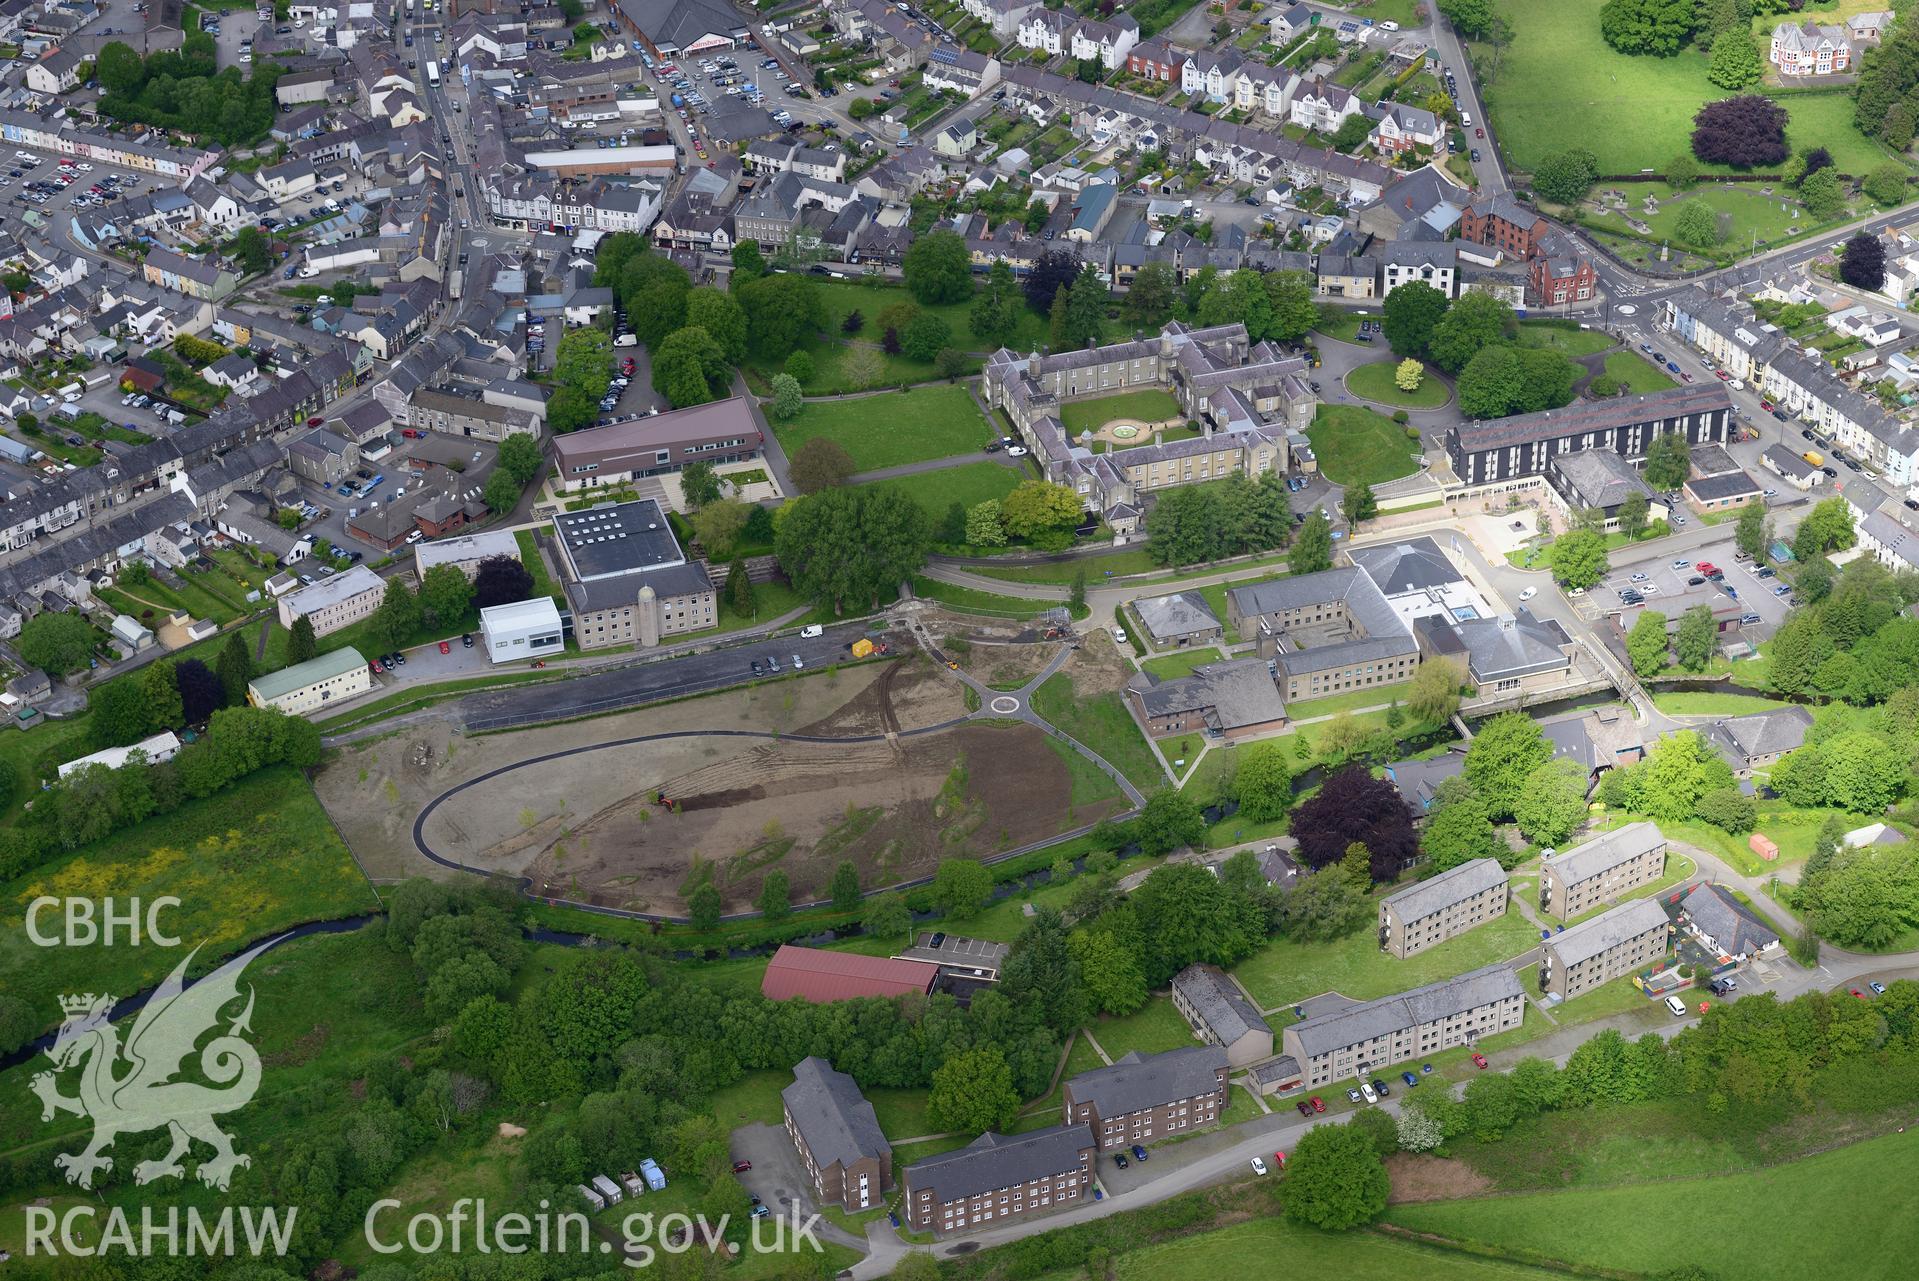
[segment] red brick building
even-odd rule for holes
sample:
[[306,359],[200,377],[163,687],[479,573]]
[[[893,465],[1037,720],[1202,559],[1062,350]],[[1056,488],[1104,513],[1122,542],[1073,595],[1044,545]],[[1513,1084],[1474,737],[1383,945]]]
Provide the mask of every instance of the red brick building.
[[1177,83],[1181,80],[1181,69],[1187,59],[1183,51],[1164,42],[1155,40],[1137,45],[1127,55],[1127,70],[1132,74],[1154,81]]
[[1542,242],[1551,229],[1549,223],[1535,211],[1505,195],[1469,205],[1460,218],[1459,233],[1461,239],[1496,248],[1512,257],[1526,259],[1538,257],[1543,251]]
[[1590,300],[1595,294],[1598,284],[1598,273],[1590,260],[1583,257],[1540,257],[1533,261],[1529,270],[1528,285],[1529,300],[1536,305],[1549,306]]

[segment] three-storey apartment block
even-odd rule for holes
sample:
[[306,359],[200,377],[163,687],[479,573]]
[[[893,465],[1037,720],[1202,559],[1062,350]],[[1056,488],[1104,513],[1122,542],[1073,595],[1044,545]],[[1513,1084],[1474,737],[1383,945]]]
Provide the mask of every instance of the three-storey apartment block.
[[1306,1019],[1282,1030],[1284,1050],[1302,1067],[1307,1085],[1313,1088],[1456,1047],[1521,1025],[1525,998],[1520,983],[1509,966],[1495,965],[1399,994],[1347,1006]]
[[1575,998],[1606,982],[1651,964],[1665,954],[1670,925],[1665,910],[1655,899],[1638,899],[1610,910],[1551,937],[1542,946],[1539,979],[1541,991],[1565,999]]
[[1666,841],[1655,824],[1641,820],[1603,834],[1569,850],[1542,859],[1539,889],[1541,911],[1567,920],[1657,879],[1663,872]]
[[1403,959],[1469,930],[1506,913],[1509,895],[1506,873],[1496,860],[1482,857],[1397,891],[1381,900],[1377,913],[1380,949]]
[[1091,1127],[1100,1150],[1122,1149],[1213,1123],[1226,1104],[1228,1065],[1226,1050],[1216,1046],[1182,1048],[1146,1057],[1134,1050],[1110,1066],[1079,1074],[1067,1082],[1063,1092],[1064,1120]]

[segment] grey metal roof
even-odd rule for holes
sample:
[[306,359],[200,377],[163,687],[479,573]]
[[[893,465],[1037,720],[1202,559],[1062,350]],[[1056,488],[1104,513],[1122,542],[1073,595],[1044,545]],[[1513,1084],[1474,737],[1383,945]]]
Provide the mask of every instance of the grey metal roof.
[[1783,445],[1774,445],[1767,448],[1763,455],[1763,460],[1774,467],[1780,474],[1789,478],[1802,479],[1818,473],[1817,469],[1791,449]]
[[1218,1073],[1227,1067],[1227,1051],[1216,1045],[1185,1047],[1145,1057],[1134,1050],[1111,1065],[1075,1075],[1066,1085],[1076,1103],[1092,1103],[1102,1118],[1112,1118],[1215,1092],[1221,1088]]
[[905,1171],[904,1182],[912,1190],[930,1190],[941,1203],[1024,1184],[1036,1179],[1082,1170],[1080,1155],[1096,1147],[1092,1129],[1086,1124],[1056,1126],[1015,1136],[985,1133],[968,1146],[916,1162]]
[[1172,988],[1186,999],[1215,1038],[1223,1045],[1230,1046],[1249,1032],[1271,1033],[1271,1029],[1256,1008],[1230,978],[1217,968],[1194,963],[1178,973],[1172,980]]
[[1500,963],[1405,992],[1350,1006],[1301,1022],[1290,1029],[1310,1059],[1360,1043],[1473,1010],[1498,1001],[1523,996],[1523,987],[1509,966]]
[[1567,885],[1577,884],[1641,855],[1649,849],[1665,846],[1666,841],[1656,825],[1649,821],[1638,821],[1605,833],[1564,852],[1542,860],[1542,867],[1553,867]]
[[1496,885],[1505,885],[1507,874],[1495,858],[1480,858],[1460,865],[1386,896],[1381,902],[1392,904],[1401,920],[1408,923],[1417,921],[1484,893]]
[[1553,936],[1545,945],[1562,965],[1569,967],[1602,954],[1655,928],[1663,928],[1669,923],[1665,911],[1656,899],[1642,898],[1622,904]]
[[1282,1055],[1255,1066],[1251,1073],[1254,1080],[1261,1084],[1298,1078],[1303,1075],[1298,1061],[1290,1056]]
[[1695,478],[1686,482],[1685,488],[1700,500],[1716,500],[1760,493],[1761,488],[1744,470]]
[[1167,595],[1135,599],[1133,607],[1143,626],[1154,638],[1173,637],[1222,628],[1220,620],[1214,616],[1202,594],[1197,591],[1186,591]]
[[872,1104],[864,1098],[852,1076],[834,1069],[826,1059],[811,1055],[794,1066],[795,1081],[782,1091],[782,1099],[816,1163],[823,1167],[836,1162],[846,1167],[863,1158],[885,1158],[891,1146],[880,1128]]

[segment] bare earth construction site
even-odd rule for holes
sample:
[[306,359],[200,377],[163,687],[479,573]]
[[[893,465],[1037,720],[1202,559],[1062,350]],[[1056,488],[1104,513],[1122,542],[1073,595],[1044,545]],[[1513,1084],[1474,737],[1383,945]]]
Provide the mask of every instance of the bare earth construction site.
[[529,878],[535,894],[639,912],[681,916],[693,891],[708,880],[720,889],[728,911],[749,909],[768,870],[785,872],[796,902],[822,897],[838,862],[852,860],[868,890],[929,875],[943,857],[990,857],[1089,823],[1124,806],[1117,792],[1075,805],[1066,747],[1030,724],[969,720],[962,688],[921,656],[563,725],[468,739],[437,723],[346,750],[318,779],[319,794],[368,870],[381,879],[417,874],[427,866],[413,842],[415,818],[428,809],[418,835],[435,855],[470,868]]

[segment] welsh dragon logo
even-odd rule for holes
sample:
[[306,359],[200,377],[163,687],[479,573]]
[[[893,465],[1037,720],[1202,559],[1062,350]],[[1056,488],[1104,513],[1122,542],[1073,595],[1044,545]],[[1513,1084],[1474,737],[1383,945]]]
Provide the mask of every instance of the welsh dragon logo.
[[[202,1037],[220,1022],[222,1009],[240,997],[240,976],[249,963],[279,940],[273,938],[236,957],[189,987],[183,979],[198,947],[179,963],[140,1011],[123,1046],[110,1017],[117,998],[110,995],[70,995],[60,998],[65,1018],[46,1054],[55,1068],[37,1073],[30,1084],[43,1103],[42,1121],[51,1121],[60,1111],[93,1118],[94,1136],[82,1152],[56,1155],[55,1162],[71,1183],[90,1189],[96,1173],[112,1170],[112,1158],[103,1154],[118,1135],[167,1128],[173,1143],[165,1158],[140,1162],[134,1169],[135,1182],[143,1185],[161,1178],[186,1176],[182,1160],[196,1139],[213,1149],[213,1157],[198,1164],[196,1175],[206,1185],[225,1191],[236,1169],[251,1165],[250,1157],[234,1151],[231,1137],[214,1123],[214,1117],[243,1108],[254,1096],[262,1076],[259,1055],[242,1034],[249,1031],[254,992],[248,987],[245,1007],[199,1053],[199,1073],[214,1085],[174,1080]],[[76,1066],[80,1069],[78,1097],[58,1093],[58,1074]]]

